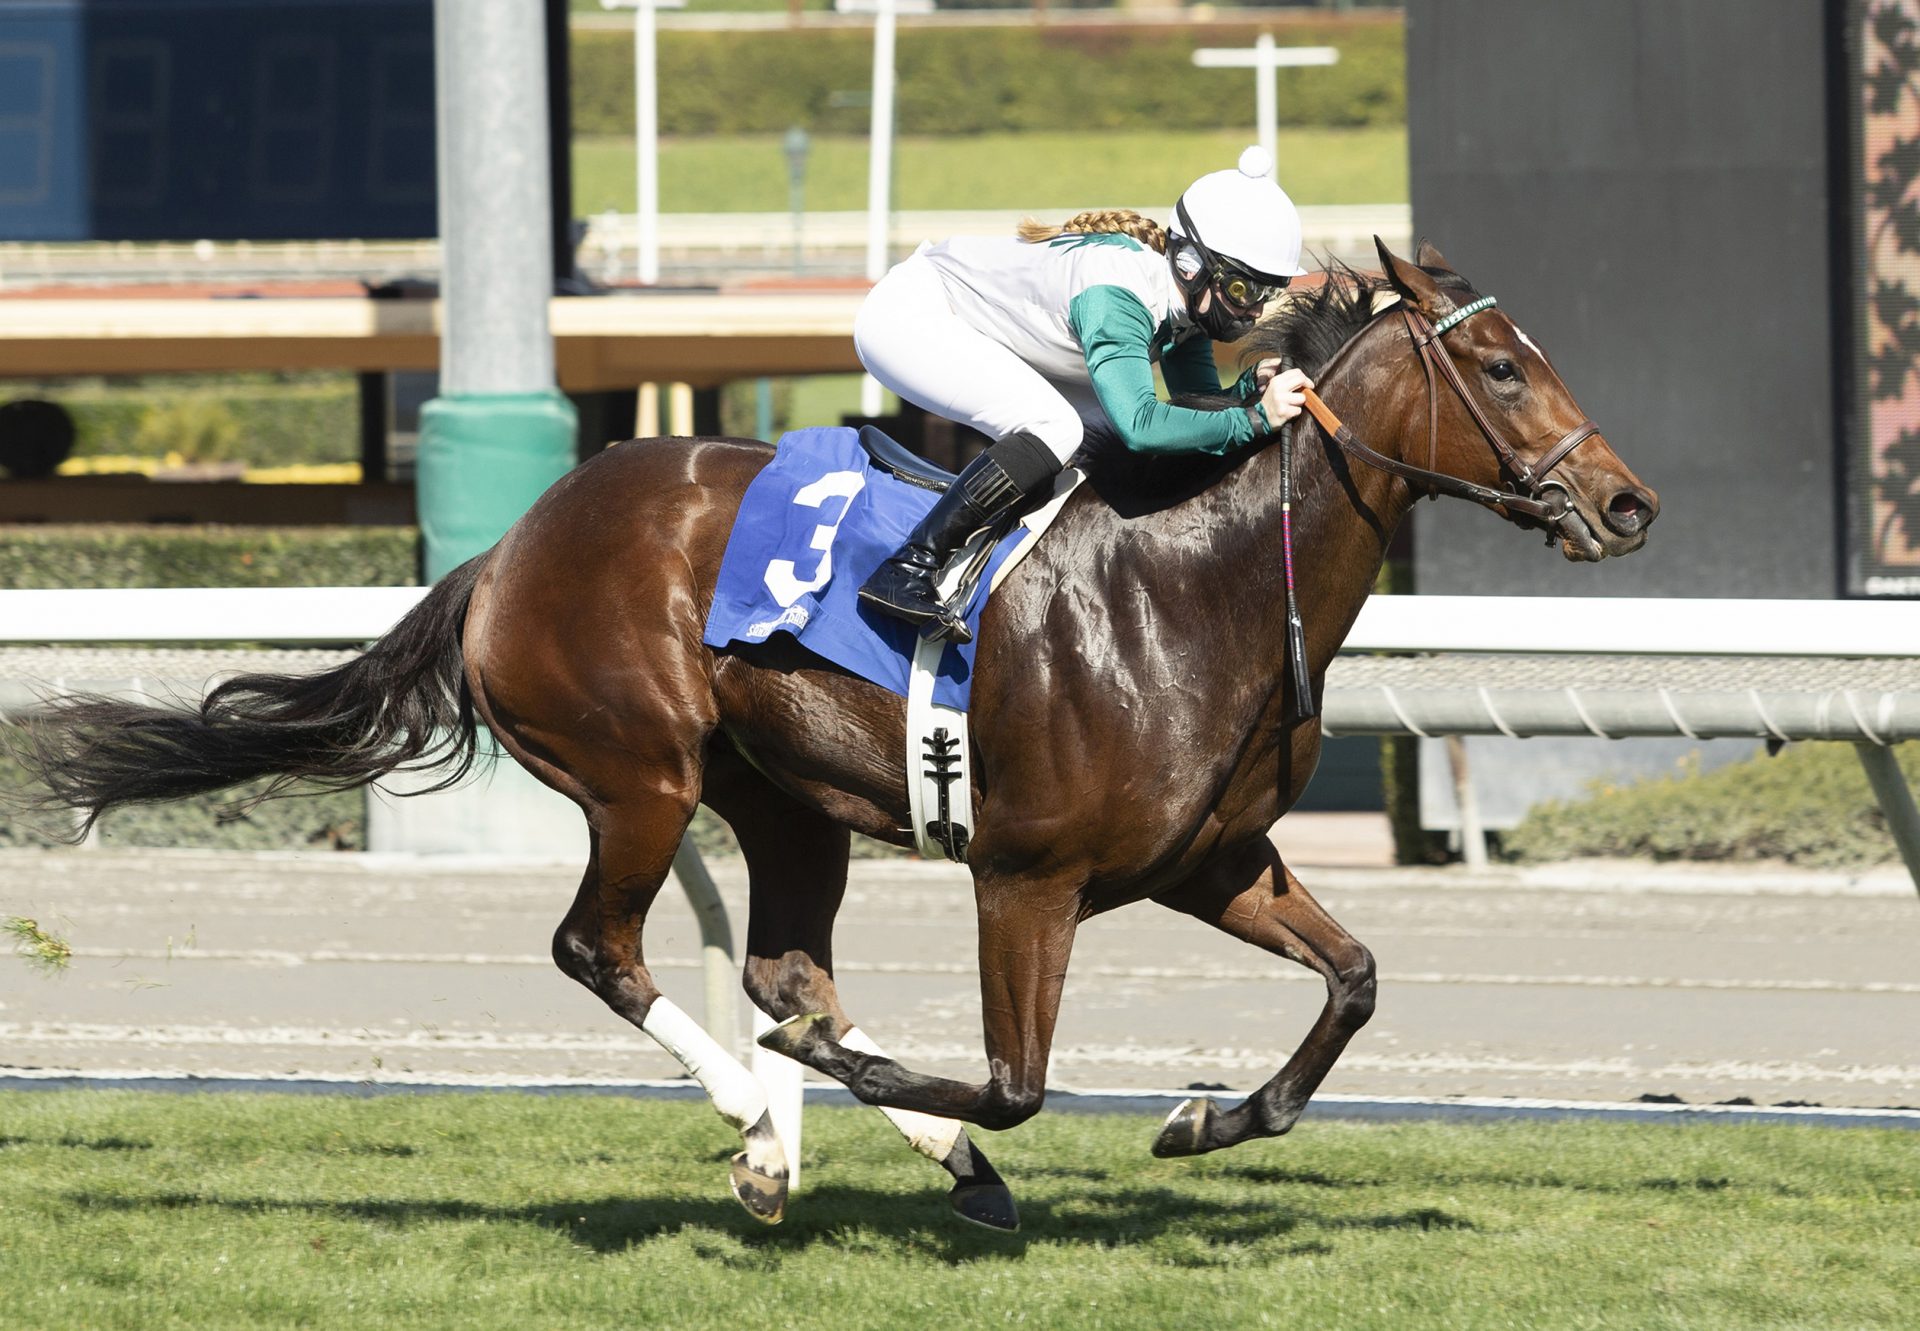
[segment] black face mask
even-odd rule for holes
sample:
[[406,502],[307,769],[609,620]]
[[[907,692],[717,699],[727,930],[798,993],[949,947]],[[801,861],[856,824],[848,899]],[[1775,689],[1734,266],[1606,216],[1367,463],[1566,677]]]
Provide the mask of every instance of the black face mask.
[[[1252,331],[1255,323],[1255,316],[1238,314],[1230,310],[1216,288],[1209,290],[1210,284],[1203,279],[1195,287],[1186,288],[1190,315],[1196,325],[1214,341],[1224,343],[1238,342]],[[1211,295],[1204,309],[1198,309],[1199,297],[1203,292]]]

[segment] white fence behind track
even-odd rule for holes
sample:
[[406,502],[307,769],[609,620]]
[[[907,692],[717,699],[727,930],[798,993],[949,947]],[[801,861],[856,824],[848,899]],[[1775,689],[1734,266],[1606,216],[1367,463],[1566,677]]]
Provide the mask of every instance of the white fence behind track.
[[[1920,656],[1920,603],[1752,599],[1385,596],[1369,599],[1343,646],[1346,651],[1426,652],[1444,651],[1674,655]],[[363,588],[46,590],[0,591],[0,642],[78,643],[224,641],[300,645],[360,643],[377,639],[428,592],[423,587]]]

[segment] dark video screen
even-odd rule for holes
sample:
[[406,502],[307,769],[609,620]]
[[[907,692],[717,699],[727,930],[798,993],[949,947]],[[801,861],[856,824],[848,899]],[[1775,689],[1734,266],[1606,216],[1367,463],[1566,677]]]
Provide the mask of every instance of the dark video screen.
[[432,0],[0,0],[0,239],[33,241],[417,238],[436,234]]

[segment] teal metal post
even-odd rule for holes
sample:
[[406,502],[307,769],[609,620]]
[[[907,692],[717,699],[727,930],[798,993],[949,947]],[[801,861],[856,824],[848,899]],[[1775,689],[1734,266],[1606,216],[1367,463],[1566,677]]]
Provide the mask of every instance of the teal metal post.
[[440,395],[423,408],[417,462],[417,500],[429,581],[490,547],[542,492],[574,464],[577,421],[573,406],[556,388],[548,306],[553,290],[544,0],[434,0],[442,319]]

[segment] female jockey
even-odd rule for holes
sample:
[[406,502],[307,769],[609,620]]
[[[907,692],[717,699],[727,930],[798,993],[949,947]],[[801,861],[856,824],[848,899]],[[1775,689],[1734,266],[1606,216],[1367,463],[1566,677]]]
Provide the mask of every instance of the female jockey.
[[1238,168],[1204,175],[1181,195],[1168,229],[1131,211],[1085,211],[1058,228],[1025,221],[1017,239],[961,238],[922,246],[877,283],[856,316],[856,350],[869,372],[888,389],[929,412],[972,427],[996,441],[968,464],[906,541],[863,585],[861,600],[916,625],[943,617],[932,580],[973,532],[1050,490],[1052,480],[1083,441],[1085,420],[1106,420],[1128,448],[1143,452],[1224,452],[1275,430],[1303,407],[1304,374],[1265,359],[1240,377],[1238,395],[1262,394],[1253,406],[1201,411],[1168,405],[1156,397],[1151,366],[1158,363],[1171,394],[1220,391],[1211,344],[1243,338],[1271,299],[1299,274],[1300,226],[1295,207],[1271,178],[1268,154],[1256,146],[1243,152]]

